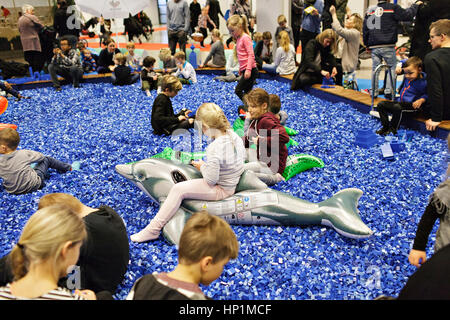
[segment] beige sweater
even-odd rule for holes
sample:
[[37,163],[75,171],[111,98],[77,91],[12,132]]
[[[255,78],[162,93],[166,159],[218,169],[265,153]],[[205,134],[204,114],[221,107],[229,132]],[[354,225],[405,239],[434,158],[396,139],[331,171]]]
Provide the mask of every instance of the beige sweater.
[[340,41],[344,42],[343,43],[342,48],[342,61],[343,73],[352,72],[356,70],[358,62],[359,49],[360,43],[360,37],[361,35],[359,31],[355,29],[349,29],[343,28],[337,19],[333,19],[332,27],[335,32],[340,36]]

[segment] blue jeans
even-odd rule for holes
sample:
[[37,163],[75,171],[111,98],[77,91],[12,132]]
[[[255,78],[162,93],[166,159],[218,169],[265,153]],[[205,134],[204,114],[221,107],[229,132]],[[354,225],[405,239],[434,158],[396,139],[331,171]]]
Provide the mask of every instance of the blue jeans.
[[[374,75],[376,67],[381,64],[381,58],[385,58],[384,59],[390,68],[392,76],[393,81],[395,81],[396,77],[395,69],[397,64],[395,47],[385,47],[381,48],[375,48],[371,50],[372,62],[372,80]],[[385,95],[390,94],[395,95],[395,92],[392,92],[393,85],[390,80],[390,76],[387,76],[386,82]],[[378,79],[375,80],[374,86],[375,90],[378,90]]]
[[46,156],[41,162],[37,163],[37,164],[34,169],[39,177],[40,177],[42,182],[40,187],[38,188],[42,188],[45,185],[44,180],[48,178],[49,177],[48,173],[48,169],[51,168],[56,170],[61,173],[64,173],[71,170],[71,165],[53,158],[48,156]]
[[278,74],[276,70],[277,68],[278,67],[272,64],[263,64],[262,67],[262,69],[268,73],[273,75],[277,75]]

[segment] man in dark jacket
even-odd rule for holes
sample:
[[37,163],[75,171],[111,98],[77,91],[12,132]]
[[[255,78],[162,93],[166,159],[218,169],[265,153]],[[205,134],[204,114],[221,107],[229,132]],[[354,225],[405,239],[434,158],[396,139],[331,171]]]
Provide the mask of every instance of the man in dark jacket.
[[[397,61],[396,58],[395,46],[398,40],[398,21],[410,21],[414,19],[418,7],[422,2],[418,1],[409,8],[404,9],[397,4],[392,4],[388,1],[380,0],[377,5],[369,7],[364,19],[363,30],[363,37],[364,45],[371,50],[372,56],[372,78],[376,68],[384,59],[389,66],[393,79],[395,79],[395,69]],[[394,93],[392,91],[393,85],[389,80],[386,85],[385,95],[389,100]],[[377,78],[374,84],[376,92],[378,88],[378,79]]]
[[432,22],[442,19],[450,19],[450,0],[425,0],[418,10],[414,25],[414,29],[411,38],[411,45],[409,57],[416,56],[423,60],[424,60],[426,54],[432,51],[429,41],[429,34],[424,30],[428,30]]
[[450,79],[448,75],[450,74],[450,19],[442,19],[431,24],[429,33],[430,37],[430,43],[433,51],[426,55],[424,63],[425,72],[427,73],[427,91],[429,102],[426,111],[427,120],[426,125],[427,130],[434,131],[439,124],[444,120],[450,120]]

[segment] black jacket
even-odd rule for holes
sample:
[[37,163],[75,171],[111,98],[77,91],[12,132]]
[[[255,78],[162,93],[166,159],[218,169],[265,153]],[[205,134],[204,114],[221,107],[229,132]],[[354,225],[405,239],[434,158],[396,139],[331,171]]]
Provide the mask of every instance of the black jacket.
[[112,65],[114,65],[114,63],[113,58],[116,53],[120,53],[121,52],[117,47],[113,53],[110,53],[107,48],[105,48],[99,53],[98,65],[107,68]]
[[[310,72],[320,74],[321,70],[332,70],[333,67],[338,68],[338,65],[333,54],[332,55],[330,47],[324,48],[317,40],[313,39],[307,43],[303,57],[301,63],[299,67],[294,75],[291,87],[292,91],[298,89],[299,87],[298,79],[302,73],[306,72]],[[319,67],[315,62],[316,58],[319,53],[322,61]]]
[[152,109],[151,122],[155,134],[159,135],[166,134],[169,132],[168,128],[173,125],[177,124],[180,122],[177,115],[175,115],[170,98],[165,95],[166,94],[161,93],[155,98]]
[[431,46],[428,41],[429,39],[429,28],[432,22],[442,19],[450,19],[450,0],[425,0],[423,4],[418,9],[414,25],[414,28],[411,39],[410,57],[416,56],[424,60],[427,53],[431,52]]
[[130,67],[123,65],[118,65],[114,70],[114,75],[116,76],[116,80],[113,83],[113,85],[129,85],[131,82],[131,71]]
[[427,88],[428,102],[426,106],[428,112],[428,116],[435,122],[439,122],[443,120],[450,120],[450,77],[448,76],[450,73],[450,48],[441,48],[432,51],[426,55],[424,63],[424,70],[427,74]]
[[403,21],[412,21],[416,14],[418,6],[419,5],[413,4],[410,8],[404,9],[399,5],[390,3],[386,1],[379,1],[377,5],[369,7],[364,19],[363,30],[363,40],[366,47],[396,45],[398,38],[398,22]]

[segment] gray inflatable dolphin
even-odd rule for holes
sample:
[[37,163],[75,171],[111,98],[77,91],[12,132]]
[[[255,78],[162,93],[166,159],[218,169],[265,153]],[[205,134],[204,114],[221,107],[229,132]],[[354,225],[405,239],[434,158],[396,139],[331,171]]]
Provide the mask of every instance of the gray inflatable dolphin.
[[[355,239],[364,239],[374,234],[364,223],[359,216],[358,201],[363,192],[355,188],[350,188],[339,191],[329,199],[316,204],[295,197],[269,188],[255,176],[253,172],[245,171],[241,177],[235,195],[219,201],[211,201],[187,199],[183,201],[180,208],[163,229],[163,233],[168,241],[177,245],[186,220],[196,211],[206,210],[211,214],[219,216],[231,224],[270,225],[323,225],[332,227],[339,233],[344,236]],[[127,164],[117,165],[115,168],[118,173],[136,185],[156,202],[161,204],[167,197],[170,190],[175,183],[203,177],[200,172],[192,166],[177,161],[158,158],[150,158]]]

